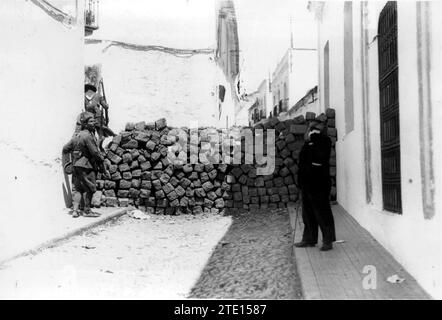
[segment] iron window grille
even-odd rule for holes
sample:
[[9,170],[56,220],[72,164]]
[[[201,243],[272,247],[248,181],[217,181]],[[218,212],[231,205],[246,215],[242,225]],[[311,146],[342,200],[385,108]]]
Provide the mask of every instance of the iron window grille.
[[98,28],[98,5],[99,1],[97,0],[85,0],[85,5],[84,16],[85,26],[86,30],[91,30],[89,31],[97,30]]
[[389,1],[385,6],[380,14],[378,26],[379,83],[381,139],[381,152],[382,184],[383,206],[385,210],[397,213],[402,213],[401,188],[400,149],[399,97],[398,68],[397,39],[397,5],[395,1]]

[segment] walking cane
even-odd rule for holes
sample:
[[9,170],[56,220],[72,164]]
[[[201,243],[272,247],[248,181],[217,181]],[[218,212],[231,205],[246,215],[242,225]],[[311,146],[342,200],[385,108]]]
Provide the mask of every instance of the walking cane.
[[301,205],[301,199],[299,198],[297,202],[296,214],[295,221],[295,225],[293,233],[293,237],[295,240],[296,230],[298,222],[299,213]]
[[293,235],[292,240],[293,238],[292,245],[292,256],[294,253],[294,248],[296,233],[297,226],[298,222],[299,212],[301,209],[302,204],[301,193],[299,193],[299,197],[296,203],[297,203],[296,211],[295,222],[295,226],[293,230]]

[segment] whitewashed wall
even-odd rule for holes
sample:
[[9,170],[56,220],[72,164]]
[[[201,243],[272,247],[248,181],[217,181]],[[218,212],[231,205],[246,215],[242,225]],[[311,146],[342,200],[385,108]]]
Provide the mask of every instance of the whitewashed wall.
[[398,2],[399,89],[402,191],[403,211],[401,215],[390,213],[383,210],[382,201],[379,105],[377,42],[376,37],[378,16],[386,2],[368,2],[368,36],[369,46],[367,59],[368,67],[367,71],[369,143],[370,149],[369,165],[372,188],[372,200],[367,204],[366,189],[363,114],[363,103],[362,88],[364,81],[361,76],[363,60],[361,60],[361,7],[359,2],[353,2],[354,120],[354,130],[345,135],[344,84],[344,56],[343,30],[343,11],[343,2],[327,3],[324,8],[318,43],[320,70],[320,107],[324,109],[324,98],[323,49],[328,39],[330,50],[330,106],[336,109],[336,123],[338,131],[337,151],[337,178],[338,202],[389,251],[416,279],[434,298],[442,298],[442,212],[441,207],[442,193],[441,157],[442,153],[440,124],[442,120],[440,87],[441,81],[441,34],[440,16],[442,12],[440,4],[432,3],[432,60],[431,74],[432,82],[433,159],[435,182],[435,216],[431,219],[424,219],[422,195],[421,160],[419,126],[418,74],[417,59],[416,2]]
[[304,115],[304,117],[307,112],[312,112],[316,114],[316,116],[320,115],[321,113],[320,105],[319,103],[319,99],[316,99],[315,101],[304,105],[294,112],[290,114],[287,114],[287,118],[296,118],[297,116]]
[[[271,96],[272,94],[271,101],[270,112],[274,115],[273,109],[276,105],[278,114],[279,112],[279,100],[283,100],[290,95],[289,68],[290,63],[289,56],[289,51],[286,51],[284,55],[279,62],[272,74],[271,89]],[[287,93],[284,90],[284,85],[286,83]]]
[[44,214],[57,211],[61,214],[64,203],[62,189],[63,176],[61,170],[60,158],[63,145],[71,138],[75,124],[75,118],[82,108],[83,98],[83,32],[82,17],[80,13],[78,25],[68,28],[49,16],[41,9],[29,1],[19,0],[1,0],[0,5],[0,37],[1,41],[0,54],[0,118],[2,122],[0,129],[0,173],[1,189],[0,212],[8,213],[8,217]]
[[[242,125],[247,123],[247,112],[242,109],[240,104],[236,96],[236,89],[232,86],[232,82],[230,82],[222,71],[220,67],[217,67],[217,76],[215,84],[216,86],[220,84],[224,86],[226,90],[224,100],[221,106],[221,113],[218,117],[217,126],[221,128],[230,127],[234,125]],[[217,116],[219,111],[216,111]]]
[[[107,100],[110,106],[109,112],[110,126],[116,132],[123,130],[127,122],[154,121],[162,117],[167,118],[169,124],[173,126],[190,126],[193,121],[198,121],[202,126],[217,125],[218,118],[217,95],[216,87],[219,82],[220,73],[212,55],[197,55],[187,58],[182,58],[166,53],[155,51],[138,51],[130,50],[119,47],[110,47],[106,52],[102,52],[103,44],[92,45],[88,44],[86,48],[85,59],[87,64],[101,63],[101,67]],[[230,92],[226,87],[226,101]]]
[[289,102],[288,109],[294,106],[309,90],[317,85],[318,81],[318,67],[317,52],[308,50],[292,50],[291,59],[291,68],[289,74]]

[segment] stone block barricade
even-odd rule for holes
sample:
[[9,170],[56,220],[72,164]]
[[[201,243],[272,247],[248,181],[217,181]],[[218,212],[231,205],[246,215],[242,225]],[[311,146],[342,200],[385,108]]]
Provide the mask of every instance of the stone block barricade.
[[[225,210],[285,208],[288,204],[297,201],[299,192],[296,181],[299,153],[304,142],[304,135],[311,120],[319,119],[325,123],[333,145],[330,161],[330,171],[332,178],[331,200],[336,200],[336,158],[335,145],[337,136],[333,109],[328,109],[325,113],[318,116],[310,112],[303,116],[282,121],[275,117],[253,127],[235,127],[229,130],[210,128],[200,128],[196,129],[168,127],[165,118],[152,122],[128,123],[124,131],[120,132],[106,147],[105,161],[109,174],[98,174],[97,185],[97,192],[94,196],[94,206],[134,206],[148,213],[174,215],[184,214],[221,213]],[[256,143],[257,136],[263,135],[263,157],[269,156],[267,143],[274,143],[274,169],[263,175],[258,174],[260,168],[266,166],[254,155],[253,146],[245,132],[252,133]],[[274,129],[275,141],[267,140],[269,129]]]

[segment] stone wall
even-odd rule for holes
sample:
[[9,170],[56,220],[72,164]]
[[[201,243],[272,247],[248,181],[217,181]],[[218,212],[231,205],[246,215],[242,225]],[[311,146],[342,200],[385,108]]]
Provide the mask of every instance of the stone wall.
[[[97,184],[98,190],[94,197],[96,205],[117,206],[135,206],[150,213],[161,214],[197,214],[205,212],[219,213],[226,209],[247,209],[284,208],[290,203],[297,201],[299,192],[296,181],[299,154],[309,122],[316,117],[313,112],[293,119],[281,121],[276,118],[271,118],[253,128],[234,128],[228,131],[212,128],[202,128],[196,129],[168,127],[164,118],[152,123],[128,123],[124,131],[115,137],[106,149],[106,160],[110,175],[99,174]],[[275,168],[270,175],[258,175],[257,170],[264,165],[258,165],[256,159],[250,160],[250,153],[246,153],[247,143],[244,133],[249,130],[254,136],[262,134],[264,139],[263,148],[265,157],[268,150],[265,142],[269,128],[275,130]],[[334,126],[334,110],[330,109],[325,113],[317,117],[328,125],[328,135],[332,138],[333,148],[330,161],[332,181],[331,199],[336,200],[335,176],[336,172],[336,158],[334,148],[336,140],[336,130]]]

